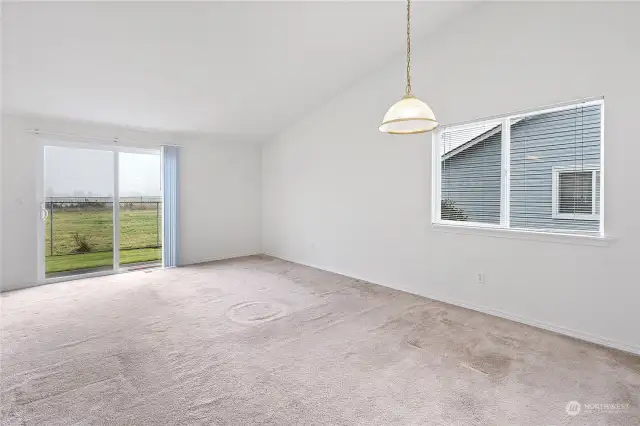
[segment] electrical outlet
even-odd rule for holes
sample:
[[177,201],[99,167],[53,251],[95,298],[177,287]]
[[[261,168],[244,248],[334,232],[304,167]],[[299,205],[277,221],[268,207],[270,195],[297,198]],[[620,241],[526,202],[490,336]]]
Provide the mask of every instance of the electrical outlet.
[[480,284],[484,284],[484,273],[480,272],[477,275],[477,283]]

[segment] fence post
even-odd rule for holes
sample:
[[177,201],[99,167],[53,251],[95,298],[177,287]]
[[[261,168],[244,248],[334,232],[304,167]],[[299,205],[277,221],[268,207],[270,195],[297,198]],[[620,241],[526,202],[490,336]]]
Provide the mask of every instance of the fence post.
[[53,237],[54,216],[54,202],[55,201],[51,200],[50,205],[50,252],[50,256],[53,256],[54,236]]
[[156,225],[157,231],[156,229],[157,241],[157,247],[161,246],[160,245],[159,230],[159,202],[156,202]]

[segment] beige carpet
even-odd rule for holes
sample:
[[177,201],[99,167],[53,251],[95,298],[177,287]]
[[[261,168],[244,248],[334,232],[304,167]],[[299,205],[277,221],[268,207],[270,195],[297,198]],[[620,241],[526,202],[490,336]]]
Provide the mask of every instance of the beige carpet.
[[[165,271],[141,272],[51,285],[5,294],[2,299],[2,424],[11,425],[115,424],[120,425],[524,425],[640,425],[640,358],[503,320],[349,278],[267,257],[253,257]],[[570,417],[564,409],[571,399],[582,403],[579,414]],[[584,404],[620,404],[606,407]]]

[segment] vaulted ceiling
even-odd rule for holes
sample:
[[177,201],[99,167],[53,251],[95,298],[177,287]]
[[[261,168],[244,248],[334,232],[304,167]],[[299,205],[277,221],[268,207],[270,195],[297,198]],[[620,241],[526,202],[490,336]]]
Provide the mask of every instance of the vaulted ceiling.
[[[4,3],[2,21],[2,72],[4,110],[164,130],[216,133],[273,134],[349,86],[405,50],[405,3],[395,2],[126,2]],[[422,2],[413,4],[413,36],[417,41],[470,7],[467,2]]]

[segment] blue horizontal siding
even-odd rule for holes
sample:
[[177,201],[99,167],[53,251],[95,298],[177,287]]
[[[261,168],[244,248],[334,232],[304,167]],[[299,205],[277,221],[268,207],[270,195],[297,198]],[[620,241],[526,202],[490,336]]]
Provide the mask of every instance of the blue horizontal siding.
[[[442,185],[441,196],[442,200],[450,200],[455,203],[455,207],[462,210],[468,221],[484,223],[500,224],[501,174],[501,132],[494,135],[446,160],[442,161],[441,168]],[[443,213],[442,219],[454,219]]]
[[[533,116],[511,126],[511,193],[510,227],[536,229],[599,231],[599,222],[595,220],[563,219],[553,218],[552,195],[553,167],[580,167],[600,164],[600,126],[600,105],[586,107]],[[599,205],[599,180],[596,184],[596,205]]]

